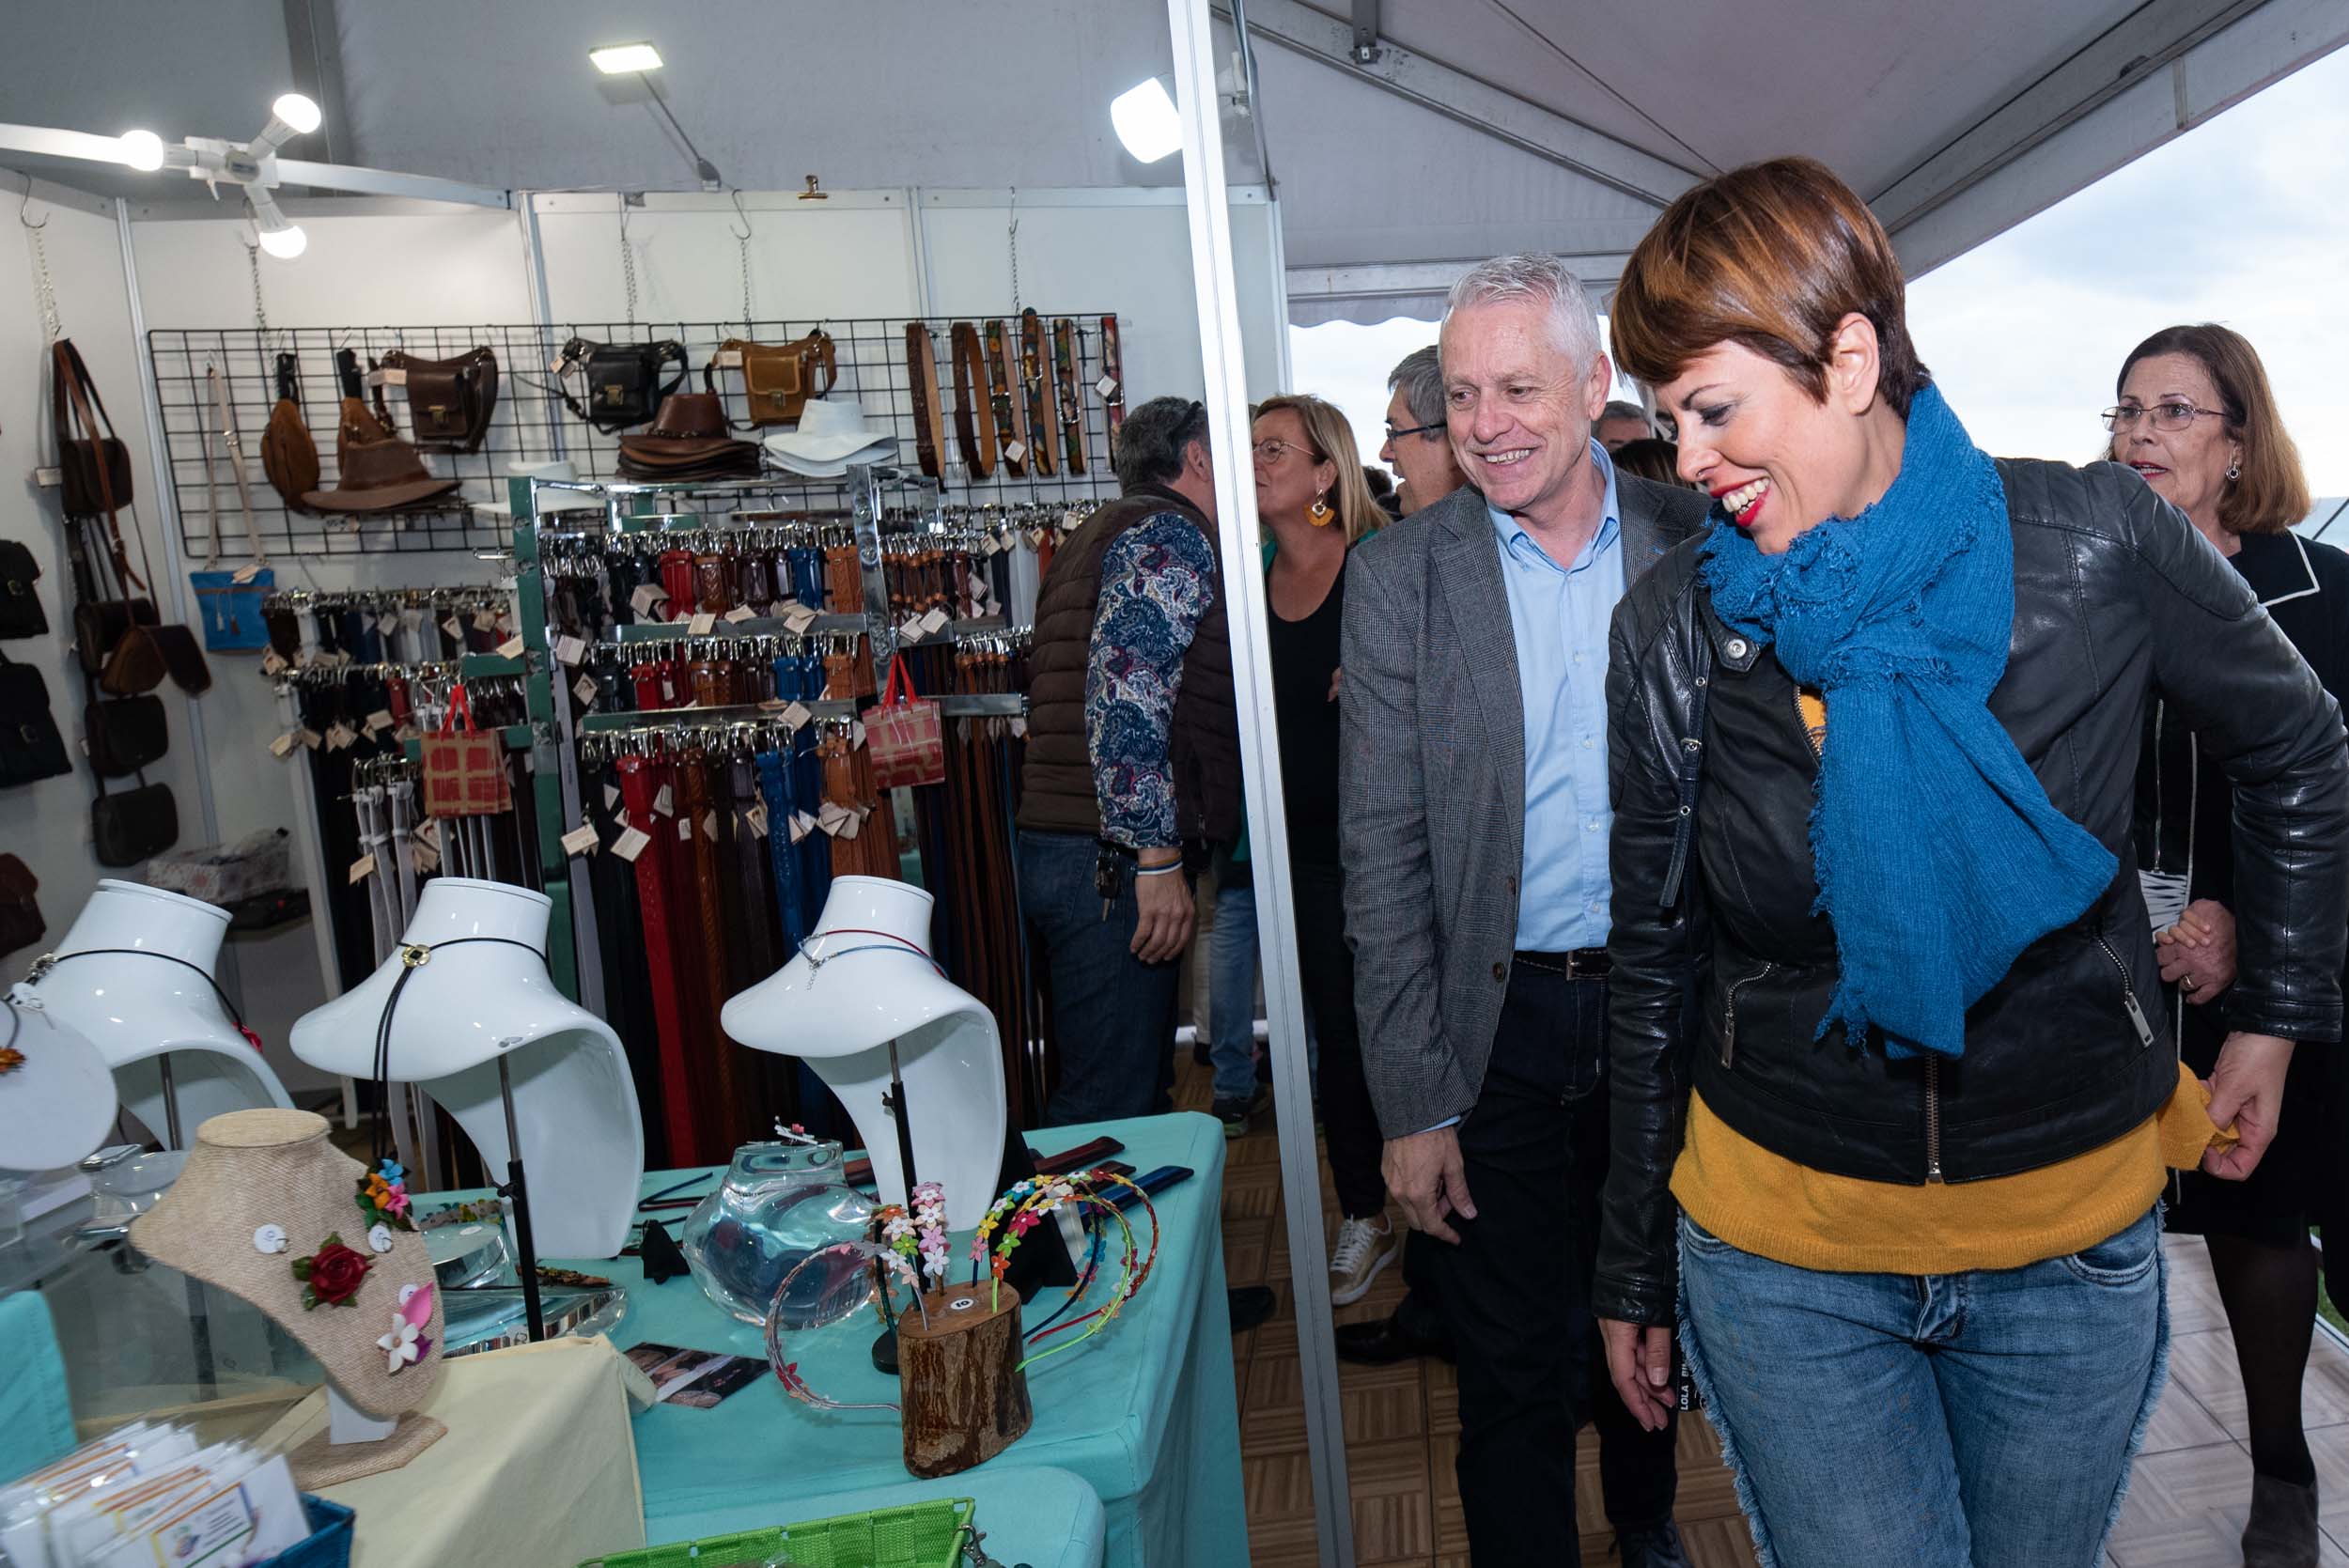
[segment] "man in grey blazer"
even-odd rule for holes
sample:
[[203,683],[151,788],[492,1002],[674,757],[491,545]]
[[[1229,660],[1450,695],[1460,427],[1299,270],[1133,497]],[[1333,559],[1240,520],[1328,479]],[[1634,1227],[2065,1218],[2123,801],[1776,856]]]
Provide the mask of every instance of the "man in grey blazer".
[[1439,341],[1448,435],[1470,484],[1359,545],[1349,564],[1342,646],[1342,849],[1366,1075],[1383,1132],[1387,1183],[1412,1223],[1459,1366],[1459,1487],[1476,1563],[1576,1563],[1576,1526],[1556,1516],[1574,1498],[1574,1433],[1585,1410],[1598,1421],[1606,1499],[1626,1568],[1686,1568],[1672,1524],[1672,1432],[1641,1433],[1593,1358],[1589,1291],[1607,1147],[1608,789],[1604,683],[1610,617],[1626,584],[1703,520],[1703,496],[1616,474],[1591,431],[1612,380],[1585,289],[1555,256],[1515,255],[1474,267],[1453,288]]

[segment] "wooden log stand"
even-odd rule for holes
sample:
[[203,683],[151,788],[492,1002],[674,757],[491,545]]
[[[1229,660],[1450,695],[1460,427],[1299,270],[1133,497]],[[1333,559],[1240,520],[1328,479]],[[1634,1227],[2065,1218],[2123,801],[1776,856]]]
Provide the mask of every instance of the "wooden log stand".
[[1024,1374],[1017,1370],[1024,1353],[1018,1292],[1003,1285],[1000,1310],[989,1311],[990,1285],[983,1283],[970,1288],[951,1288],[926,1295],[927,1324],[919,1311],[905,1312],[898,1323],[904,1464],[914,1477],[931,1478],[959,1473],[994,1456],[1029,1430],[1034,1416]]

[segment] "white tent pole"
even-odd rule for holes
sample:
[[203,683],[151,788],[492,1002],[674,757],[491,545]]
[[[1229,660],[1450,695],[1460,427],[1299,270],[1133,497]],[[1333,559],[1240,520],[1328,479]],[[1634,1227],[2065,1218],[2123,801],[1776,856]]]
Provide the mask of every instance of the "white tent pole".
[[1255,566],[1259,524],[1251,477],[1250,429],[1208,0],[1168,0],[1191,249],[1226,594],[1266,1000],[1271,1032],[1278,1130],[1320,1562],[1324,1568],[1351,1568],[1354,1555],[1309,1071],[1299,978],[1283,796],[1275,724],[1264,578]]

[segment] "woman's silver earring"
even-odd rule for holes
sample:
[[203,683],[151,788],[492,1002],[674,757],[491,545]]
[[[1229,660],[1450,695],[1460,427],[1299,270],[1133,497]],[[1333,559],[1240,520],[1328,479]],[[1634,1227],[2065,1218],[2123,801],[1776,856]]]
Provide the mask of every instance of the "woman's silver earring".
[[2240,464],[2232,464],[2226,472],[2226,478],[2230,481],[2234,481],[2240,478],[2241,473]]

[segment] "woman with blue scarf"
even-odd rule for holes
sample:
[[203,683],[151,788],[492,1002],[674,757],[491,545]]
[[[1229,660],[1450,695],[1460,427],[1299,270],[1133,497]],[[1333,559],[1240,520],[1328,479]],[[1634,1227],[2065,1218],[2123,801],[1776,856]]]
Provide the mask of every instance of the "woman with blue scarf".
[[[1869,209],[1819,163],[1784,159],[1723,175],[1680,196],[1633,254],[1612,306],[1615,357],[1679,424],[1681,473],[1716,498],[1709,527],[1642,578],[1616,611],[1609,679],[1613,826],[1612,1151],[1595,1300],[1625,1401],[1657,1424],[1672,1394],[1672,1327],[1732,1465],[1765,1568],[2092,1568],[2162,1383],[2168,1330],[2157,1207],[2170,1168],[2248,1176],[2274,1136],[2292,1052],[2337,1048],[2349,877],[2349,772],[2336,707],[2245,585],[2183,517],[2123,467],[1993,459],[1972,444],[1907,339],[1900,263]],[[2141,721],[2157,690],[2233,783],[2238,965],[2223,1048],[2205,1084],[2178,1062],[2130,842]]]

